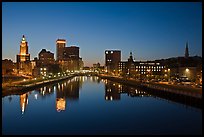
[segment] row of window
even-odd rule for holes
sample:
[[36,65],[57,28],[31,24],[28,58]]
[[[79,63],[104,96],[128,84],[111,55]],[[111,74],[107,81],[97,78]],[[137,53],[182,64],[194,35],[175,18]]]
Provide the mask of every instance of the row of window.
[[[163,66],[135,66],[135,68],[146,68],[150,69],[153,68],[151,69],[156,68],[160,68],[160,69],[165,67]],[[126,65],[123,65],[119,64],[119,67],[123,68],[122,67],[124,68]],[[134,68],[134,66],[131,66],[131,68]]]
[[[135,69],[135,71],[146,72],[147,72],[147,69]],[[162,69],[153,69],[149,71],[154,71],[152,72],[157,71],[162,71]],[[124,70],[125,68],[122,69],[121,67],[119,70]],[[132,70],[134,70],[133,68]]]

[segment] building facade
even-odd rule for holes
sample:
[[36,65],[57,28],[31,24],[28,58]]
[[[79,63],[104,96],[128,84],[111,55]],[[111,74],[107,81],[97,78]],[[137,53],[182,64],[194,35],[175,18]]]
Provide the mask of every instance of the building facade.
[[11,60],[5,59],[3,60],[2,61],[2,76],[6,75],[10,75],[10,74],[14,73],[15,66],[14,65],[13,61]]
[[56,44],[56,53],[57,51],[56,55],[56,59],[57,61],[62,60],[63,60],[64,49],[66,45],[66,40],[64,39],[57,39]]
[[39,59],[39,62],[40,64],[45,66],[49,64],[54,64],[55,62],[54,57],[54,53],[49,52],[51,51],[46,51],[46,49],[42,49],[38,55]]
[[80,68],[84,67],[82,66],[81,66],[83,62],[82,63],[82,58],[79,57],[79,47],[75,46],[66,47],[66,40],[62,39],[58,39],[56,42],[57,48],[57,61],[60,66],[60,67],[62,70],[63,71],[73,71],[80,70]]
[[105,50],[105,68],[108,73],[114,72],[112,73],[118,72],[118,67],[119,63],[121,60],[121,51],[119,50]]
[[159,62],[155,61],[134,61],[133,58],[131,51],[130,53],[130,58],[129,56],[128,61],[123,61],[119,62],[119,75],[127,77],[138,78],[153,78],[158,77],[164,75],[164,69],[166,68],[165,65]]
[[28,42],[26,40],[24,35],[23,35],[20,46],[20,52],[17,56],[17,70],[18,74],[23,75],[32,75],[32,66],[30,60],[30,54],[28,52]]

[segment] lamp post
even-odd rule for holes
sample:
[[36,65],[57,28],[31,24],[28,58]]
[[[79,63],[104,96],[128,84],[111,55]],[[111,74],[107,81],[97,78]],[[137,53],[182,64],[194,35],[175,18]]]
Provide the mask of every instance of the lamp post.
[[168,81],[170,81],[170,69],[168,69]]
[[185,70],[186,74],[186,76],[189,80],[190,75],[190,71],[187,67]]

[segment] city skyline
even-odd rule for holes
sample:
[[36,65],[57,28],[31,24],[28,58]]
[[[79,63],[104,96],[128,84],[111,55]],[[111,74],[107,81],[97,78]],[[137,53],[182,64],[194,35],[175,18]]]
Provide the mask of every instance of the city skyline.
[[2,58],[4,59],[8,58],[15,62],[16,62],[16,56],[20,51],[20,40],[24,34],[28,43],[28,52],[30,53],[31,59],[38,56],[38,54],[42,49],[46,49],[54,53],[56,60],[56,39],[67,39],[67,46],[75,45],[80,48],[80,56],[83,58],[84,66],[93,66],[91,65],[98,62],[104,65],[104,54],[105,50],[114,49],[123,51],[121,53],[122,60],[127,60],[130,52],[133,52],[133,57],[137,60],[151,60],[181,56],[184,56],[186,43],[188,41],[189,55],[192,56],[202,56],[202,14],[201,3],[196,2],[178,3],[143,3],[139,2],[129,3],[119,2],[115,3],[111,2],[105,3],[98,2],[62,3],[18,3],[10,3],[2,2]]

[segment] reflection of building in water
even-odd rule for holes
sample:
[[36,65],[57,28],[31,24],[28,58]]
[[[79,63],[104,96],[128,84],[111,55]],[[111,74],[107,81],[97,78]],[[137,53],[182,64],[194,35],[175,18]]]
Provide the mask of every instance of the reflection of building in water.
[[21,95],[20,96],[20,103],[22,114],[23,114],[28,103],[28,93],[26,93]]
[[65,98],[56,98],[56,110],[59,112],[63,110],[65,110],[66,105],[66,101]]
[[57,84],[56,91],[56,108],[58,112],[62,110],[65,110],[66,106],[66,102],[67,100],[65,99],[68,99],[68,101],[73,100],[78,100],[79,98],[79,89],[82,85],[82,81],[80,81],[80,77],[74,77],[73,79],[60,83]]
[[72,81],[68,84],[67,85],[65,88],[65,97],[71,100],[78,100],[79,98],[79,85],[80,87],[79,77],[74,77],[76,78],[72,79]]
[[100,81],[99,77],[95,76],[92,76],[91,78],[90,76],[90,80],[93,82],[95,82],[100,83]]
[[66,104],[65,95],[64,84],[63,83],[59,83],[57,84],[56,93],[56,110],[59,112],[63,110],[65,110]]
[[120,100],[120,94],[123,93],[127,93],[128,96],[134,97],[138,96],[136,97],[151,96],[145,92],[135,88],[129,86],[125,86],[118,83],[113,82],[108,80],[103,80],[104,83],[105,81],[105,100]]
[[133,97],[137,97],[150,96],[150,94],[148,94],[145,92],[138,89],[127,86],[122,86],[122,91],[126,91],[124,92],[128,94],[126,95]]
[[109,81],[105,86],[105,100],[120,100],[120,94],[118,86],[118,83],[116,83]]
[[42,87],[38,89],[35,90],[38,91],[40,96],[44,97],[43,98],[47,96],[52,94],[53,92],[54,94],[54,85],[49,85]]

